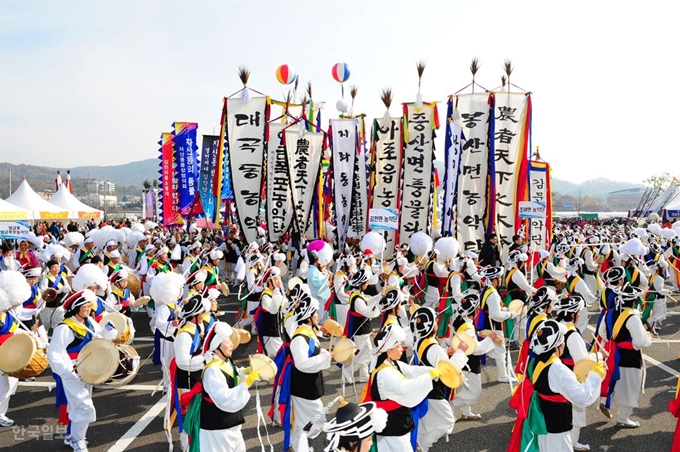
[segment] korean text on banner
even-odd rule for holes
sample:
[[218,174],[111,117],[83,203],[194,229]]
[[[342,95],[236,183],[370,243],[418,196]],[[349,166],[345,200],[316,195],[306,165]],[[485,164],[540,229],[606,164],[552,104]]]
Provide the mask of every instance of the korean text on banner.
[[535,251],[549,249],[550,243],[550,233],[552,226],[552,212],[550,182],[550,168],[548,163],[537,161],[531,161],[529,165],[529,200],[538,204],[545,206],[546,215],[541,218],[532,218],[530,225],[530,247]]
[[489,162],[490,145],[489,132],[492,128],[493,117],[490,110],[490,98],[493,94],[485,93],[467,94],[458,96],[460,124],[466,139],[463,143],[463,150],[460,174],[458,182],[457,217],[457,232],[459,241],[465,250],[480,250],[485,238],[489,190],[488,177],[490,173]]
[[28,236],[31,231],[30,223],[27,221],[11,221],[7,222],[0,222],[0,238],[5,239],[20,239],[24,237]]
[[349,221],[349,228],[346,235],[351,238],[363,238],[367,231],[366,230],[368,210],[368,200],[366,162],[366,156],[364,122],[364,115],[357,118],[359,131],[357,147],[357,154],[354,160],[352,189],[351,202],[351,213]]
[[257,232],[260,203],[260,196],[263,180],[264,146],[264,135],[266,122],[267,102],[267,97],[255,97],[246,102],[240,97],[232,97],[227,99],[227,122],[228,152],[231,175],[238,174],[238,177],[232,177],[231,182],[238,216],[242,231],[248,244],[257,238]]
[[343,250],[351,218],[352,199],[355,170],[355,160],[357,156],[357,121],[353,119],[332,119],[331,124],[331,146],[334,186],[334,201],[336,225],[336,232],[338,240],[338,248]]
[[408,240],[413,233],[421,231],[427,231],[430,208],[430,201],[434,147],[434,136],[433,125],[435,108],[430,105],[426,105],[421,109],[417,109],[415,104],[404,104],[404,111],[406,118],[406,126],[404,146],[402,199],[401,197],[399,241],[403,242]]
[[178,181],[176,177],[173,144],[174,133],[162,133],[159,143],[161,146],[161,168],[160,172],[161,176],[160,181],[161,197],[162,221],[165,226],[182,223],[179,207]]
[[450,121],[447,125],[447,136],[445,154],[446,163],[444,185],[444,194],[442,232],[442,236],[456,236],[456,211],[458,180],[459,176],[464,136],[460,125]]
[[[375,120],[373,124],[372,143],[374,166],[374,171],[371,178],[372,183],[371,192],[371,209],[390,209],[398,213],[399,208],[402,154],[402,119],[398,117],[388,117]],[[392,255],[394,250],[396,231],[387,231],[385,255]]]
[[283,142],[283,131],[285,124],[271,122],[269,126],[269,140],[267,144],[267,216],[267,230],[270,242],[276,242],[281,236],[287,232],[291,224],[293,216],[293,205],[286,149]]
[[176,169],[178,181],[179,205],[180,214],[185,216],[189,214],[195,197],[198,183],[197,138],[197,123],[181,122],[173,122],[174,133],[173,144],[175,155]]
[[396,231],[398,227],[398,213],[391,209],[377,208],[379,209],[370,209],[369,214],[369,226],[371,230],[375,230]]
[[199,178],[199,193],[207,224],[214,223],[217,204],[217,198],[214,194],[214,183],[217,170],[218,155],[219,149],[219,136],[211,135],[203,135],[201,160]]

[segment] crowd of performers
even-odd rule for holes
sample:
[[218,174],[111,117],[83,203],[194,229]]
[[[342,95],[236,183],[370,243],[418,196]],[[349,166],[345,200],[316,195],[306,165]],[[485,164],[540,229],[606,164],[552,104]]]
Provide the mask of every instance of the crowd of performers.
[[[91,342],[103,339],[129,344],[134,339],[133,311],[146,311],[154,337],[154,362],[163,368],[162,388],[169,400],[165,423],[169,442],[173,441],[170,427],[177,418],[182,450],[246,451],[241,430],[253,383],[262,380],[262,366],[237,367],[232,357],[235,348],[252,334],[265,367],[275,365],[269,414],[272,422],[284,430],[283,450],[307,451],[307,441],[327,433],[327,451],[393,451],[420,450],[424,452],[452,433],[456,422],[482,419],[474,409],[483,392],[482,366],[495,362],[497,381],[508,383],[514,392],[509,405],[518,411],[508,450],[572,451],[590,450],[578,437],[587,424],[586,407],[596,403],[607,418],[613,418],[612,402],[616,402],[616,425],[626,429],[640,426],[633,416],[644,381],[642,351],[663,326],[667,301],[677,289],[680,272],[680,223],[663,229],[654,218],[638,228],[615,224],[568,227],[556,224],[550,250],[532,253],[519,234],[502,263],[493,236],[479,251],[462,251],[454,238],[432,238],[421,231],[386,256],[383,236],[375,231],[339,250],[323,240],[269,243],[263,226],[256,241],[246,244],[234,225],[223,231],[169,230],[151,223],[67,233],[59,243],[32,236],[17,242],[3,242],[0,266],[0,345],[17,335],[28,334],[46,355],[56,386],[59,421],[69,425],[65,443],[76,451],[87,451],[87,427],[97,419],[90,383],[78,355]],[[324,372],[336,364],[342,367],[342,391],[351,386],[361,394],[358,405],[338,396],[324,408]],[[13,425],[7,411],[19,379],[0,372],[0,427]],[[220,321],[217,298],[232,289],[241,305],[235,320]],[[588,310],[599,310],[594,334],[588,331]],[[326,422],[327,412],[338,405],[334,419]],[[510,349],[520,350],[513,366]],[[138,356],[126,371],[136,371]]]

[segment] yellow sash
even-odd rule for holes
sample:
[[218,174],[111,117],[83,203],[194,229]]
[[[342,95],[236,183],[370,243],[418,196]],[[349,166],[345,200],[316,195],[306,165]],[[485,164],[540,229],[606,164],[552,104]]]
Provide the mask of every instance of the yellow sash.
[[534,370],[532,378],[532,382],[534,385],[537,381],[540,375],[546,367],[552,364],[557,361],[559,361],[559,359],[556,355],[552,355],[546,362],[538,362]]
[[83,337],[87,335],[89,329],[85,325],[78,322],[72,317],[64,319],[63,323],[67,325],[71,329],[79,336]]
[[633,308],[626,308],[620,315],[615,324],[613,329],[612,336],[611,340],[615,340],[624,324],[629,317],[633,314]]
[[422,357],[425,350],[429,345],[433,344],[437,344],[437,340],[432,336],[422,341],[418,348],[418,352],[417,353],[420,361],[422,364]]

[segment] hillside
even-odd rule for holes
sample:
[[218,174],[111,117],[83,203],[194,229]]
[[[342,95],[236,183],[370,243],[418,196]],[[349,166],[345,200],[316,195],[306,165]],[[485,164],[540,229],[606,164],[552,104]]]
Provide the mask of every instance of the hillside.
[[27,165],[17,165],[4,162],[0,164],[0,198],[7,198],[9,194],[9,168],[12,168],[12,190],[16,189],[25,175],[33,189],[37,191],[54,190],[54,180],[56,176],[56,171],[60,170],[63,178],[65,178],[67,169],[71,169],[71,175],[76,193],[82,193],[86,191],[87,180],[106,179],[116,184],[116,191],[119,195],[123,193],[138,196],[142,189],[143,180],[152,180],[158,177],[159,159],[148,159],[121,165],[109,166],[85,166],[70,168],[55,168]]
[[590,196],[602,200],[606,200],[608,192],[625,189],[641,187],[645,187],[645,184],[640,184],[610,180],[605,178],[599,178],[590,180],[577,184],[564,180],[553,178],[551,182],[553,192],[576,197],[580,196]]
[[[158,177],[159,159],[148,159],[121,165],[109,166],[85,166],[70,168],[76,191],[86,191],[86,179],[106,179],[116,184],[116,192],[138,195],[144,180],[152,180]],[[12,167],[12,186],[14,190],[20,184],[22,176],[26,176],[30,184],[36,191],[49,190],[53,189],[57,169],[61,170],[63,178],[68,168],[54,168],[26,165],[17,165],[6,163],[0,163],[0,198],[7,198],[9,194],[9,168]],[[628,188],[643,187],[643,184],[614,181],[604,178],[590,180],[577,184],[564,180],[553,178],[552,183],[552,192],[571,197],[588,196],[605,201],[609,192]],[[443,161],[435,160],[435,165],[443,178],[444,165]]]

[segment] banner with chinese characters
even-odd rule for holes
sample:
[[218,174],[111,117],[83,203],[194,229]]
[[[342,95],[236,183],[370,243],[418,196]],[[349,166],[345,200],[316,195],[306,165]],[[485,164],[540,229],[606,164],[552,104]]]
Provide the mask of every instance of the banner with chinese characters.
[[158,144],[161,145],[160,152],[161,165],[160,173],[161,174],[159,187],[161,191],[161,218],[163,225],[167,226],[177,224],[182,224],[179,208],[178,182],[176,175],[173,144],[174,133],[161,133],[161,139]]
[[534,218],[530,219],[530,234],[528,246],[535,252],[542,250],[548,250],[550,246],[552,226],[552,206],[550,180],[550,167],[548,163],[541,161],[531,161],[529,164],[528,177],[529,175],[529,201],[535,202],[545,206],[545,218]]
[[431,189],[433,174],[434,144],[434,130],[437,126],[436,104],[425,104],[422,109],[417,109],[415,104],[404,104],[404,116],[405,120],[404,131],[403,172],[403,182],[401,196],[399,242],[407,242],[412,234],[419,231],[428,232],[430,207]]
[[464,137],[462,129],[459,124],[451,121],[447,123],[445,146],[445,173],[443,190],[444,190],[442,230],[442,236],[451,236],[456,237],[456,210],[458,182]]
[[494,142],[495,201],[496,223],[494,228],[501,246],[501,262],[506,261],[512,241],[512,236],[516,234],[520,226],[520,220],[518,214],[518,202],[526,199],[527,172],[527,148],[530,135],[531,119],[531,98],[529,94],[521,93],[497,93],[495,97],[494,130]]
[[267,209],[267,230],[270,242],[276,242],[281,236],[287,232],[291,224],[293,216],[293,203],[286,151],[283,141],[283,130],[287,125],[280,123],[269,123],[269,137],[267,145],[267,167],[266,171],[267,179],[266,191]]
[[[372,134],[372,152],[373,170],[371,176],[371,190],[370,209],[389,209],[395,212],[399,211],[401,172],[403,138],[402,129],[402,117],[384,117],[374,120]],[[393,255],[396,235],[396,229],[385,232],[386,247],[385,254],[389,256]]]
[[180,122],[176,122],[171,126],[175,129],[173,141],[178,182],[179,204],[180,214],[184,216],[188,215],[192,208],[192,204],[195,198],[198,181],[197,152],[197,123]]
[[299,127],[295,125],[286,129],[284,133],[284,144],[288,160],[288,166],[296,223],[298,231],[307,231],[312,202],[319,178],[319,173],[325,138],[325,133],[309,132],[301,132]]
[[232,177],[231,181],[236,209],[243,234],[248,243],[256,240],[260,203],[260,197],[263,181],[264,147],[264,136],[266,123],[267,97],[253,97],[247,103],[240,97],[227,98],[226,118],[228,142],[224,146],[228,146],[229,168],[230,175],[238,175],[238,177]]
[[353,197],[353,189],[355,182],[355,160],[360,157],[358,151],[357,120],[353,119],[331,119],[331,150],[333,167],[334,199],[336,231],[338,242],[338,249],[343,249],[352,217]]
[[456,206],[457,238],[463,250],[480,250],[487,232],[488,220],[488,200],[493,198],[493,160],[489,158],[493,149],[493,139],[488,138],[493,131],[493,94],[486,93],[458,95],[455,99],[457,106],[460,125],[465,139],[462,143],[462,152]]
[[356,116],[358,127],[358,134],[357,155],[354,160],[352,192],[351,199],[351,212],[347,237],[354,238],[363,238],[367,231],[368,201],[368,190],[367,167],[366,160],[368,155],[366,146],[365,125],[364,121],[365,115]]
[[203,208],[207,224],[209,225],[215,222],[215,218],[217,203],[217,198],[214,193],[214,182],[218,166],[219,140],[219,136],[213,135],[203,135],[199,177],[198,181],[200,202]]

